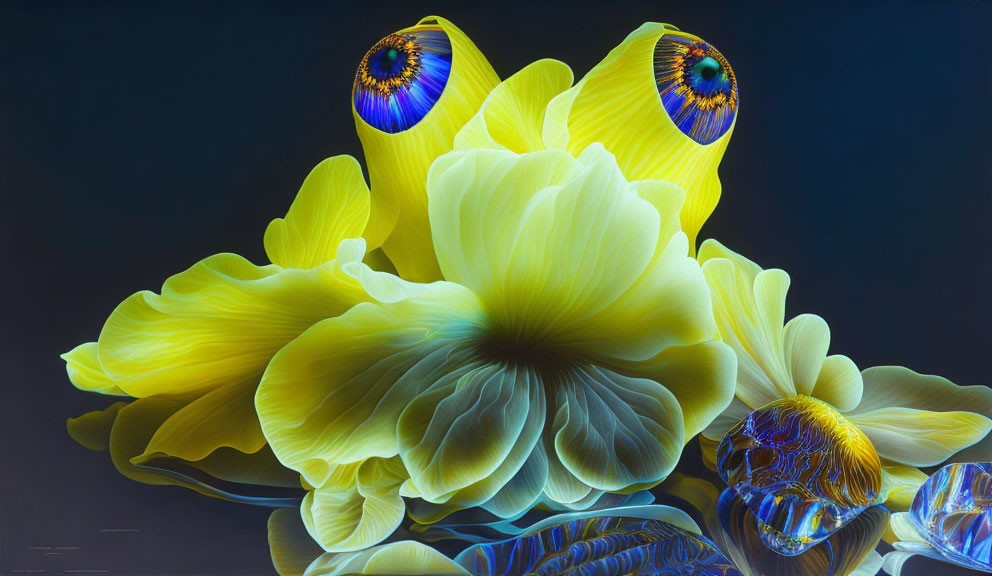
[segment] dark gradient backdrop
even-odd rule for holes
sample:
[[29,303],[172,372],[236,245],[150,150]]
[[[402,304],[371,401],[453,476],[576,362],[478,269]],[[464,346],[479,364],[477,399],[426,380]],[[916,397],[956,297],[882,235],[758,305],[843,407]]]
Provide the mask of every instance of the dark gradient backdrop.
[[[140,4],[0,2],[0,253],[3,257],[0,386],[2,469],[0,473],[0,570],[94,570],[117,574],[270,574],[263,510],[205,498],[175,487],[149,487],[118,476],[106,456],[77,447],[65,434],[64,419],[109,403],[71,388],[57,354],[96,336],[114,305],[138,289],[158,289],[165,277],[214,252],[233,251],[263,262],[262,233],[269,219],[283,215],[308,170],[327,155],[361,154],[348,103],[354,68],[366,49],[383,35],[434,12],[450,17],[472,37],[504,78],[539,56],[563,59],[581,75],[645,19],[671,22],[712,42],[728,57],[740,81],[742,102],[736,129],[721,169],[725,196],[700,237],[715,237],[767,267],[784,267],[793,278],[789,313],[814,312],[826,317],[833,331],[832,350],[850,355],[861,366],[899,364],[968,384],[989,384],[992,257],[987,226],[991,207],[989,145],[992,70],[988,61],[992,4],[955,2],[788,6],[770,2],[726,4],[654,1],[577,6],[573,3],[420,2]],[[924,559],[908,564],[914,574],[952,573]]]

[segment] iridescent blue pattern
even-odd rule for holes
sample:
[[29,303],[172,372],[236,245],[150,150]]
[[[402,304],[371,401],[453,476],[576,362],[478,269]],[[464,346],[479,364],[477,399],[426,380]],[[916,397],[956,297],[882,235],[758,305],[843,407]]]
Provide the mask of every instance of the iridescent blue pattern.
[[751,413],[727,433],[717,449],[717,467],[721,476],[741,497],[758,520],[760,534],[768,547],[787,555],[799,554],[826,538],[874,502],[881,485],[881,469],[877,454],[867,437],[829,405],[807,396],[797,396],[773,402]]
[[450,74],[452,62],[452,49],[448,36],[439,26],[426,25],[402,33],[389,35],[372,47],[359,65],[353,91],[353,103],[358,114],[368,125],[388,133],[398,133],[409,129],[422,120],[437,102],[445,88]]
[[931,476],[922,486],[915,497],[910,512],[912,521],[922,536],[939,552],[952,562],[979,570],[992,570],[992,463],[961,463],[946,466]]
[[735,117],[739,100],[736,78],[727,60],[713,47],[700,39],[678,32],[667,32],[658,41],[654,50],[654,71],[656,83],[664,108],[679,130],[700,144],[709,144],[717,140],[731,128]]
[[533,534],[497,543],[475,545],[459,555],[458,562],[473,574],[484,576],[502,576],[567,574],[578,576],[607,576],[633,574],[645,576],[743,576],[733,564],[722,555],[713,543],[701,535],[688,532],[664,521],[606,516],[573,520],[551,526]]
[[878,545],[888,525],[890,514],[883,506],[870,506],[823,541],[800,554],[787,556],[770,549],[764,544],[755,516],[734,490],[728,489],[721,494],[718,504],[718,515],[726,538],[715,537],[729,557],[740,566],[746,566],[752,576],[845,576],[851,573]]

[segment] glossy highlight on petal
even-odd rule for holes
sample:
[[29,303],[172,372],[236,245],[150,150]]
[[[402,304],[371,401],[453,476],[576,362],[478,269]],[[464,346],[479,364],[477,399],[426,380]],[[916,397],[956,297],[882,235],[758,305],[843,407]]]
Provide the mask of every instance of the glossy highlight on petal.
[[370,125],[387,133],[397,133],[411,128],[425,116],[439,99],[446,85],[451,70],[452,50],[450,39],[439,25],[425,25],[400,33],[388,35],[373,46],[361,61],[357,71],[353,91],[354,105],[357,112]]
[[954,464],[946,466],[930,477],[923,485],[915,497],[910,512],[910,519],[922,537],[951,562],[979,570],[992,571],[992,462]]
[[669,32],[659,38],[654,51],[654,71],[659,93],[665,108],[672,120],[682,132],[700,144],[709,144],[720,138],[733,124],[738,106],[738,85],[733,70],[722,54],[709,44],[695,37],[678,32]]
[[726,434],[717,451],[718,471],[723,479],[738,492],[759,521],[762,537],[767,545],[782,554],[791,555],[800,553],[824,539],[873,503],[881,488],[881,465],[877,454],[869,439],[828,404],[807,396],[795,396],[774,402],[752,413]]

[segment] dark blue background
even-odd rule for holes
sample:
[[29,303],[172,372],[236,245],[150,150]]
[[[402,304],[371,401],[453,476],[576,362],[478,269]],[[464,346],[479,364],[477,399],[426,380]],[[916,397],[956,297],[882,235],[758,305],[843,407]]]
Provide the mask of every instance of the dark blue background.
[[[262,233],[269,219],[283,215],[308,169],[328,155],[361,153],[348,104],[354,68],[366,49],[383,35],[433,12],[450,17],[470,35],[504,77],[540,56],[562,59],[581,75],[644,20],[671,22],[710,41],[730,60],[740,81],[742,102],[736,130],[722,166],[724,197],[701,237],[715,237],[767,267],[783,267],[793,276],[790,313],[816,312],[833,328],[833,351],[850,355],[861,366],[899,364],[968,384],[989,384],[991,255],[987,224],[990,212],[992,68],[989,59],[990,3],[956,2],[789,6],[783,3],[609,2],[594,4],[362,1],[343,6],[329,3],[226,3],[157,5],[142,3],[0,3],[0,253],[2,259],[0,342],[3,470],[0,474],[0,569],[93,569],[121,573],[271,573],[265,539],[266,511],[195,496],[179,488],[142,486],[117,475],[106,456],[79,448],[65,435],[64,419],[109,403],[71,388],[57,355],[95,336],[115,304],[137,289],[158,289],[164,278],[215,252],[234,251],[262,263]],[[79,546],[61,556],[45,556],[33,546]],[[914,559],[911,572],[932,574],[943,568]],[[136,528],[140,531],[107,535],[101,528]]]

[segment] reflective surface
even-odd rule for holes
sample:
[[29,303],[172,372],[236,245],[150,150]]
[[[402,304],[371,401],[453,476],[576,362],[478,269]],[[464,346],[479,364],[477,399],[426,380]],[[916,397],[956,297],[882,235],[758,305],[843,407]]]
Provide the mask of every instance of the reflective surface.
[[910,518],[921,535],[939,552],[952,561],[981,570],[992,571],[992,463],[966,463],[945,466],[929,478],[918,492],[912,505]]
[[728,489],[721,494],[718,507],[720,522],[727,536],[726,540],[720,540],[728,545],[727,553],[737,562],[748,567],[751,576],[844,576],[856,569],[864,558],[878,545],[887,526],[889,514],[885,507],[875,506],[867,508],[838,530],[832,533],[827,539],[797,555],[787,556],[776,553],[765,546],[755,516],[735,491]]
[[569,521],[546,528],[534,534],[493,544],[480,544],[459,555],[459,562],[473,573],[485,576],[534,574],[619,575],[635,573],[650,576],[687,574],[702,576],[742,576],[708,539],[663,521],[616,517],[595,517]]

